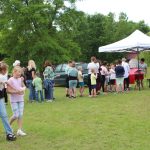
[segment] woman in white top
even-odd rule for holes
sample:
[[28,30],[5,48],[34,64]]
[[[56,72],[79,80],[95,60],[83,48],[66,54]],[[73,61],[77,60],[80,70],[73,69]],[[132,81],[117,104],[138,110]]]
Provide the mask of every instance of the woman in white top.
[[96,57],[92,56],[91,58],[91,62],[89,63],[87,67],[88,71],[88,81],[89,93],[89,97],[91,97],[91,70],[94,69],[97,74],[98,72],[99,67],[98,64],[96,62]]

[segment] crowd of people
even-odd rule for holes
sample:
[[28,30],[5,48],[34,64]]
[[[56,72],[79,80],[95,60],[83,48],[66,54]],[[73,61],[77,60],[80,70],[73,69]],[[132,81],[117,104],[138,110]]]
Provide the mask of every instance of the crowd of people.
[[[37,70],[34,60],[29,60],[27,67],[20,67],[20,61],[16,60],[13,65],[12,75],[8,77],[8,65],[4,62],[0,62],[0,116],[2,120],[6,133],[6,139],[10,141],[16,140],[16,137],[11,127],[12,124],[16,119],[18,124],[17,136],[24,136],[27,134],[23,130],[23,125],[22,121],[24,108],[24,94],[27,86],[29,90],[28,102],[33,102],[45,102],[43,101],[51,102],[55,99],[54,94],[54,83],[55,73],[51,63],[47,60],[45,61],[43,69],[42,78],[40,74]],[[129,91],[129,74],[132,67],[138,68],[138,66],[146,76],[147,70],[147,64],[145,64],[144,59],[141,59],[140,63],[135,62],[135,60],[128,61],[124,58],[113,63],[109,64],[105,61],[102,62],[98,60],[93,56],[90,62],[87,67],[88,71],[88,79],[89,97],[95,97],[102,93],[107,94],[108,91],[117,93],[127,91]],[[66,95],[69,99],[73,99],[77,97],[77,85],[79,85],[79,89],[80,97],[84,96],[84,76],[82,72],[82,66],[76,67],[76,63],[73,61],[69,61],[68,65],[65,69],[66,79]],[[8,122],[8,119],[6,110],[5,105],[8,101],[7,92],[10,94],[10,102],[13,114]],[[143,88],[143,82],[141,78],[140,83]],[[42,93],[44,88],[44,94]]]
[[[147,73],[147,65],[145,62],[144,58],[141,59],[139,63],[136,59],[131,59],[130,61],[125,58],[122,58],[122,60],[118,60],[113,63],[109,64],[105,61],[101,62],[101,61],[96,59],[96,57],[91,57],[91,61],[88,65],[87,67],[88,71],[88,79],[89,97],[95,97],[101,93],[103,94],[107,94],[107,92],[123,93],[125,91],[129,91],[129,82],[130,84],[129,78],[130,70],[134,68],[136,68],[138,72],[139,71],[141,71],[144,77]],[[79,83],[79,88],[80,96],[83,96],[84,88],[84,77],[82,73],[82,67],[80,66],[77,68],[75,68],[75,62],[73,61],[69,61],[65,71],[66,71],[66,97],[72,98],[76,98],[76,89],[78,81]],[[143,89],[143,77],[142,78],[138,78],[138,73],[135,79],[135,88],[140,85]],[[138,70],[138,66],[139,68],[139,70]]]

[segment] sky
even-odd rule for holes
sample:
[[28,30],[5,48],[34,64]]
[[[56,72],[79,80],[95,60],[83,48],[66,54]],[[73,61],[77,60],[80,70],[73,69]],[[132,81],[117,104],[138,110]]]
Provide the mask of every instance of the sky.
[[120,12],[123,12],[127,14],[128,18],[128,20],[131,20],[135,22],[140,22],[138,21],[144,20],[146,24],[150,25],[150,0],[82,0],[78,2],[76,2],[76,6],[78,10],[84,11],[86,13],[91,14],[100,13],[106,15],[110,12],[115,13],[116,15],[116,20],[118,17]]

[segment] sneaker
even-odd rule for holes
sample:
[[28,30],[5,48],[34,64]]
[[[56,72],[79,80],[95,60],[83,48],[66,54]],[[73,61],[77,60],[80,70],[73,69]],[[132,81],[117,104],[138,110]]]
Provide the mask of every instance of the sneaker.
[[54,102],[51,100],[47,100],[47,102]]
[[17,132],[17,135],[20,136],[26,136],[27,134],[23,132],[23,131],[19,129]]
[[69,94],[66,94],[66,97],[69,97]]
[[7,134],[6,136],[6,140],[9,141],[15,141],[16,140],[16,136],[13,134]]
[[76,96],[72,96],[72,98],[76,98]]

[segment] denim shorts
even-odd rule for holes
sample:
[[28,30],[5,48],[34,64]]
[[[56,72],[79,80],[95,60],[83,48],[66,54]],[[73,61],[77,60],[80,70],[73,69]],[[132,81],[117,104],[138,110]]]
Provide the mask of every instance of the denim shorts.
[[79,82],[79,87],[84,87],[84,82]]
[[24,109],[24,102],[22,101],[20,102],[15,102],[11,103],[11,107],[13,112],[13,116],[16,118],[22,118]]
[[69,88],[76,88],[77,86],[77,80],[69,80]]

